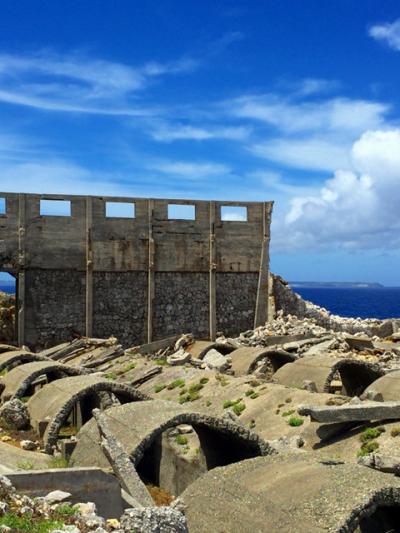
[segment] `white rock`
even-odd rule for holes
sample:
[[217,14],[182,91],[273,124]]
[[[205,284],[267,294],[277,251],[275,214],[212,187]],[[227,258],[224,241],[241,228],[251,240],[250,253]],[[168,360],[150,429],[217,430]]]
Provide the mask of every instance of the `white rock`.
[[214,369],[219,371],[223,371],[227,369],[230,365],[226,358],[215,349],[210,349],[207,353],[203,359],[203,361],[210,369]]
[[25,450],[36,450],[38,446],[37,447],[37,443],[30,440],[23,440],[21,441],[20,442],[20,447]]
[[66,492],[61,490],[56,490],[47,494],[44,498],[44,500],[48,503],[55,503],[62,502],[67,500],[71,497],[71,493]]
[[182,365],[190,361],[191,357],[190,353],[187,352],[182,348],[176,352],[168,357],[167,358],[167,363],[171,365]]

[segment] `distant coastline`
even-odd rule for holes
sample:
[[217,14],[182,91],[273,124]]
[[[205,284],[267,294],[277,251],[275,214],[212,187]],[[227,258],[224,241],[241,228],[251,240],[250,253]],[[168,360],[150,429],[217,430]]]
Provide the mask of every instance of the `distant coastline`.
[[377,289],[385,287],[381,284],[376,282],[372,283],[366,282],[317,282],[311,281],[307,282],[293,281],[289,281],[289,286],[292,288],[347,288],[351,289],[362,288],[377,288]]

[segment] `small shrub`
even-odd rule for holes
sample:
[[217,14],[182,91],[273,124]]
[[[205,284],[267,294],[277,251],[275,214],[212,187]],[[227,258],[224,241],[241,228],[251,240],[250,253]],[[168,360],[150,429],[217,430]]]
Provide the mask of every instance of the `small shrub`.
[[292,402],[292,398],[291,397],[287,397],[289,398],[286,398],[285,402],[287,403],[291,403]]
[[76,509],[73,508],[73,506],[67,503],[63,503],[59,505],[58,505],[55,510],[57,514],[64,516],[67,516],[72,517],[76,515],[78,513]]
[[159,385],[155,385],[154,389],[155,393],[158,393],[165,389],[166,385],[164,384],[157,384]]
[[181,378],[178,378],[167,385],[167,389],[170,390],[172,390],[178,387],[184,387],[185,383],[185,380]]
[[190,393],[192,393],[200,391],[204,386],[200,383],[196,383],[198,384],[194,384],[190,385],[189,390]]
[[58,468],[68,468],[68,461],[65,459],[61,457],[53,457],[49,464],[49,468],[53,468],[51,469]]
[[187,391],[188,393],[187,388],[184,388],[180,390],[179,393],[180,396],[187,393]]
[[164,366],[168,364],[166,360],[167,359],[159,358],[157,359],[155,359],[154,362],[155,364],[160,366]]
[[293,427],[297,427],[302,425],[304,422],[304,420],[302,418],[294,416],[291,416],[288,421],[288,424]]
[[41,518],[33,517],[31,513],[25,513],[24,515],[20,516],[13,512],[6,512],[0,519],[0,526],[5,526],[9,528],[11,532],[20,533],[47,533],[56,530],[62,529],[64,525],[62,521],[58,520],[54,520],[47,518]]
[[225,400],[223,403],[223,408],[226,409],[233,406],[236,402],[233,400]]
[[259,397],[259,394],[256,392],[254,392],[254,393],[250,395],[250,399],[255,399]]
[[395,437],[399,435],[400,435],[400,426],[395,426],[397,427],[392,428],[391,432],[391,436],[394,437]]
[[256,392],[252,389],[250,389],[245,392],[245,396],[249,397]]
[[129,372],[129,371],[134,369],[136,367],[136,363],[130,363],[123,368],[122,373],[124,373]]
[[246,405],[244,403],[240,402],[233,405],[232,409],[234,413],[238,416],[240,416],[242,412],[246,409]]
[[377,441],[373,441],[369,440],[369,441],[363,443],[360,449],[357,453],[357,457],[362,457],[367,455],[373,452],[379,448],[379,444]]
[[295,412],[295,410],[294,409],[290,409],[292,410],[284,411],[282,414],[283,417],[285,417],[293,415]]
[[21,461],[17,463],[17,467],[20,469],[25,470],[34,470],[35,468],[35,464],[29,461]]
[[175,440],[177,444],[182,445],[186,445],[188,444],[188,440],[186,436],[180,434],[176,436]]
[[209,378],[205,377],[204,377],[200,379],[200,384],[204,385],[208,383],[209,382]]
[[116,380],[117,378],[118,377],[116,372],[111,372],[109,373],[108,373],[104,376],[109,380]]
[[360,435],[359,440],[362,442],[366,442],[377,438],[385,431],[383,427],[373,428],[372,427],[364,430],[362,434]]

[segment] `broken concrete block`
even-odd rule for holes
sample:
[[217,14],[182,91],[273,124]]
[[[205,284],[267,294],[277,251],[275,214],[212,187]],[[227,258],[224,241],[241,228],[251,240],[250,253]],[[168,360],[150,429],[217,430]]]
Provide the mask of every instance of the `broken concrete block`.
[[186,352],[182,347],[178,351],[168,357],[167,356],[167,360],[168,364],[175,366],[180,365],[182,365],[190,361],[191,357],[190,353]]
[[210,349],[204,357],[203,361],[207,366],[208,368],[216,370],[221,372],[228,369],[230,365],[225,356],[224,356],[219,352],[215,349]]
[[303,416],[309,415],[313,421],[327,423],[346,422],[372,420],[389,420],[400,419],[400,402],[362,402],[359,404],[345,404],[341,406],[328,406],[324,407],[310,406],[302,406],[298,408],[298,413]]
[[23,440],[21,441],[20,442],[20,446],[22,449],[32,451],[37,449],[39,444],[30,440]]
[[72,497],[71,493],[60,490],[56,490],[47,494],[44,498],[45,501],[50,504],[63,502],[67,500]]
[[0,416],[4,421],[10,428],[19,429],[23,429],[30,425],[30,419],[28,411],[26,405],[18,399],[13,399],[3,404],[0,408]]
[[140,509],[127,509],[122,516],[120,520],[121,527],[126,531],[139,531],[142,533],[189,533],[185,516],[177,510],[170,507],[149,507]]

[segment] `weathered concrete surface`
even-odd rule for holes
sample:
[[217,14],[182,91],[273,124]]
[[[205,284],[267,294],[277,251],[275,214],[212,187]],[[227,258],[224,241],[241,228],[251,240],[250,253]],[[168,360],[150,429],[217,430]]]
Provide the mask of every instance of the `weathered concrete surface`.
[[235,350],[230,354],[231,360],[232,358],[231,368],[234,372],[234,376],[239,376],[249,374],[254,371],[258,362],[266,357],[270,363],[274,372],[287,363],[291,363],[296,360],[296,357],[282,350],[277,350],[271,351],[270,349],[262,348],[256,348],[244,347]]
[[317,392],[329,392],[331,383],[336,373],[339,372],[342,383],[342,394],[350,396],[360,396],[368,386],[384,374],[384,371],[377,365],[359,360],[346,358],[338,359],[321,354],[321,355],[310,356],[301,358],[291,364],[281,367],[274,375],[274,380],[281,384],[292,387],[303,388],[305,381],[311,381],[315,383]]
[[94,502],[100,515],[106,518],[118,518],[128,506],[121,497],[121,492],[119,484],[115,477],[97,468],[92,468],[74,468],[60,469],[38,470],[26,472],[17,472],[6,475],[18,491],[31,497],[45,496],[50,492],[54,490],[61,490],[72,495],[67,499],[73,504],[81,502]]
[[80,375],[81,371],[77,368],[72,367],[58,363],[53,362],[49,360],[30,362],[16,367],[11,370],[3,377],[2,382],[4,389],[1,395],[1,400],[6,401],[12,398],[20,398],[26,395],[34,381],[41,376],[46,376],[48,382],[65,377]]
[[58,433],[74,406],[79,403],[83,423],[92,416],[91,411],[94,407],[102,407],[104,399],[102,393],[113,393],[121,402],[130,402],[148,399],[143,393],[127,385],[105,380],[102,376],[86,375],[60,379],[46,385],[41,389],[28,401],[27,405],[31,418],[31,426],[37,430],[41,421],[49,421],[43,436],[46,451],[50,452],[57,439]]
[[0,373],[5,369],[9,369],[15,366],[22,364],[28,363],[34,361],[44,361],[48,359],[44,356],[28,352],[24,350],[17,350],[5,352],[0,354]]
[[[344,533],[354,532],[360,523],[365,528],[366,516],[374,512],[377,506],[395,505],[400,507],[400,481],[381,473],[353,464],[325,464],[306,454],[296,454],[256,458],[213,470],[197,480],[185,490],[181,497],[186,507],[185,512],[190,533],[207,533],[211,531],[222,531],[240,533],[262,532],[309,533],[331,532]],[[389,520],[380,526],[397,527],[400,510],[397,510],[397,519],[394,523]],[[390,527],[385,528],[372,531],[389,531]]]
[[49,468],[52,457],[46,454],[32,451],[27,451],[22,449],[0,441],[0,471],[2,466],[8,471],[23,470],[35,468],[36,469],[42,469]]
[[[267,316],[270,225],[272,202],[234,202],[48,195],[0,193],[6,204],[6,213],[1,215],[0,236],[0,269],[17,276],[19,305],[18,320],[19,343],[33,346],[55,344],[79,335],[108,337],[114,333],[126,347],[188,330],[200,338],[214,338],[217,330],[235,333],[266,322]],[[62,200],[70,203],[70,216],[49,216],[41,213],[40,204],[42,200]],[[132,218],[106,217],[106,203],[112,201],[132,204]],[[195,212],[193,220],[169,219],[168,209],[171,204],[192,205]],[[247,221],[224,221],[221,212],[222,206],[236,206],[247,209]]]
[[390,372],[381,377],[372,383],[364,392],[362,397],[368,397],[369,395],[373,396],[378,395],[385,401],[400,401],[400,370],[395,370],[397,371]]
[[[163,432],[180,424],[190,424],[199,436],[201,448],[205,455],[209,469],[222,464],[226,464],[245,458],[274,453],[274,449],[254,433],[242,426],[231,422],[225,419],[212,416],[172,402],[162,401],[152,401],[150,402],[137,402],[112,408],[107,411],[107,421],[110,429],[131,458],[139,473],[145,470],[146,478],[150,475],[157,480],[158,476],[158,465],[161,459],[161,451],[159,447],[159,440]],[[93,465],[106,468],[107,462],[99,444],[99,434],[95,420],[90,420],[81,430],[78,435],[78,443],[71,457],[71,464],[78,466]]]
[[153,505],[152,499],[144,484],[140,479],[130,459],[129,455],[125,452],[120,443],[108,426],[108,417],[98,409],[94,409],[93,414],[97,424],[101,440],[100,444],[103,451],[123,489],[134,498],[137,503],[136,507],[145,506],[149,506]]
[[346,404],[339,406],[320,407],[308,406],[301,406],[298,410],[299,414],[306,416],[310,416],[313,421],[324,423],[333,423],[372,420],[391,420],[400,419],[400,401],[396,402],[366,402],[368,401],[357,404]]
[[9,351],[18,350],[18,348],[14,346],[6,344],[1,344],[0,342],[0,354]]

